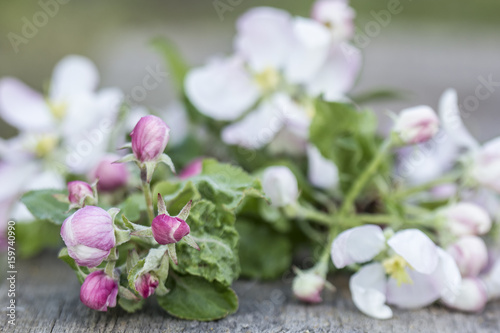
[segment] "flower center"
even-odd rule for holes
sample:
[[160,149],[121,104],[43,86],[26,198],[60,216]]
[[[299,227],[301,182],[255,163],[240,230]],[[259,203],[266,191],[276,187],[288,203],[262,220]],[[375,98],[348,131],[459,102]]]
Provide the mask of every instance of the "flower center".
[[41,158],[45,156],[51,152],[56,146],[58,141],[57,137],[56,137],[52,135],[44,135],[38,141],[35,147],[35,153],[37,157]]
[[406,269],[406,267],[412,268],[400,255],[395,255],[382,261],[382,264],[387,274],[396,280],[399,286],[404,283],[412,284],[413,282],[410,277]]
[[60,103],[56,103],[48,102],[50,111],[55,118],[59,120],[63,119],[66,114],[67,108],[67,104],[62,102]]
[[271,91],[275,89],[278,85],[280,80],[280,77],[278,71],[273,68],[269,67],[263,71],[255,75],[255,79],[260,88],[264,91]]

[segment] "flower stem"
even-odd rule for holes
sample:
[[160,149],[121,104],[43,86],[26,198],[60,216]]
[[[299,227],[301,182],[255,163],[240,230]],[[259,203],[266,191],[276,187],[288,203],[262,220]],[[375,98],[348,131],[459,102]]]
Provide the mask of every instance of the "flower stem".
[[346,196],[342,205],[340,209],[339,215],[342,217],[348,214],[352,209],[354,205],[356,199],[367,183],[374,175],[378,169],[386,154],[391,147],[392,142],[389,136],[384,142],[381,146],[379,150],[369,165],[359,177],[350,189]]
[[456,173],[451,173],[445,176],[440,178],[405,190],[395,194],[394,198],[398,199],[402,199],[407,197],[433,188],[437,186],[449,183],[453,183],[459,179],[462,173],[454,172]]
[[143,187],[143,190],[145,198],[149,223],[150,224],[151,224],[154,218],[154,211],[153,202],[150,185],[147,181],[143,181],[142,183]]

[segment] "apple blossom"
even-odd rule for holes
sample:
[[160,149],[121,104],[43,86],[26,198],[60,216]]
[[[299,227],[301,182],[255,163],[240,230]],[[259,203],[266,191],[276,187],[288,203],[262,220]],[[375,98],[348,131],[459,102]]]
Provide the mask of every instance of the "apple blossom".
[[348,5],[348,1],[340,0],[319,0],[314,3],[312,10],[311,17],[321,23],[328,27],[331,32],[333,40],[337,42],[343,41],[351,38],[354,33],[354,23],[355,11]]
[[362,312],[370,316],[380,319],[392,318],[392,311],[385,303],[392,304],[402,308],[416,308],[428,305],[441,298],[452,300],[461,280],[460,273],[452,257],[443,250],[435,245],[424,233],[416,229],[409,229],[397,232],[386,241],[384,233],[381,228],[375,225],[365,225],[344,231],[332,243],[331,253],[332,261],[338,269],[354,263],[361,264],[376,260],[361,267],[359,271],[351,277],[350,286],[354,304]]
[[158,286],[159,285],[159,281],[157,277],[153,274],[149,273],[145,273],[140,276],[135,282],[135,288],[143,298],[147,298],[153,294],[154,294],[155,290]]
[[195,176],[200,174],[202,172],[203,164],[203,159],[201,158],[197,158],[191,162],[180,172],[179,177],[180,179],[184,180]]
[[444,219],[446,223],[446,227],[451,231],[451,233],[457,236],[470,235],[482,235],[486,233],[491,229],[492,223],[490,216],[484,209],[476,204],[467,202],[460,202],[444,208],[439,213]]
[[270,199],[273,206],[278,207],[283,207],[294,203],[298,197],[299,194],[297,181],[294,174],[286,166],[275,166],[269,167],[264,171],[262,178],[263,189],[265,193]]
[[136,158],[141,162],[147,162],[156,160],[164,151],[168,142],[170,129],[161,119],[153,115],[149,115],[141,118],[134,128],[130,135],[132,139],[132,149]]
[[61,236],[67,247],[70,257],[74,259],[79,266],[96,267],[110,254],[110,250],[114,247],[116,243],[112,216],[102,208],[94,206],[87,206],[77,211],[65,220],[61,228]]
[[190,229],[187,223],[183,220],[177,217],[172,217],[165,214],[159,214],[152,222],[152,228],[153,236],[158,243],[162,245],[177,243],[184,237],[190,233]]
[[87,198],[93,198],[94,195],[92,187],[87,183],[82,181],[73,181],[68,183],[67,188],[68,186],[68,199],[70,203],[79,205],[81,206]]
[[299,272],[293,281],[293,285],[292,287],[294,295],[300,300],[304,302],[311,303],[320,303],[322,300],[321,296],[321,292],[325,285],[325,278],[320,275],[313,272]]
[[473,158],[472,177],[481,185],[491,189],[500,194],[500,138],[496,138],[486,143],[476,152],[474,154]]
[[445,305],[451,308],[467,312],[480,312],[485,306],[488,300],[488,296],[485,284],[481,279],[472,277],[473,278],[464,278],[461,283],[459,289],[458,289],[456,298],[450,301],[444,300]]
[[480,237],[474,236],[462,236],[459,240],[448,247],[447,251],[453,258],[457,264],[463,277],[476,277],[486,266],[488,262],[488,252],[485,243]]
[[119,288],[118,281],[109,276],[102,270],[98,270],[89,274],[85,279],[81,287],[80,295],[80,299],[83,304],[92,309],[100,311],[107,311],[107,307],[115,307]]
[[92,182],[98,180],[97,187],[98,191],[110,192],[122,187],[126,185],[130,176],[130,174],[125,164],[117,163],[113,163],[120,157],[116,155],[108,154],[103,157],[92,171],[90,172],[89,177]]
[[439,119],[434,110],[427,106],[418,106],[402,110],[398,116],[393,131],[398,134],[402,141],[407,144],[418,144],[427,141],[437,133],[439,129]]

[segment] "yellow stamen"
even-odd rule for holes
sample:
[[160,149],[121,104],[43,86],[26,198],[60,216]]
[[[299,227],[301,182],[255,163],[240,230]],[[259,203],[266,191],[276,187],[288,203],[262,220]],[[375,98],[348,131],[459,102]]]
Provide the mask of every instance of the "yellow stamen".
[[57,137],[50,135],[43,135],[38,141],[35,147],[35,154],[39,157],[41,158],[49,154],[56,146],[58,142],[58,141]]
[[280,80],[279,72],[274,69],[269,67],[263,71],[255,75],[255,79],[257,83],[261,88],[264,91],[271,91],[275,89],[278,85]]
[[52,114],[55,118],[59,120],[63,119],[66,114],[67,108],[67,104],[65,103],[53,103],[49,102],[49,107]]
[[412,268],[402,257],[398,255],[394,255],[394,256],[384,260],[382,264],[387,274],[396,280],[399,287],[403,283],[413,284],[413,282],[410,277],[406,269],[406,267]]

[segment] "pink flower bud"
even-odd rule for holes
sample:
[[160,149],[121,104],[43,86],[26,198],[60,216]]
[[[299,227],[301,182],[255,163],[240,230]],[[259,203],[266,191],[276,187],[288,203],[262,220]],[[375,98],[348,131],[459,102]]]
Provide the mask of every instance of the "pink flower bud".
[[466,202],[461,202],[443,209],[442,213],[446,220],[448,229],[455,235],[459,236],[468,235],[482,235],[486,233],[491,229],[492,222],[488,213],[481,207],[475,204]]
[[110,192],[115,190],[126,185],[128,181],[129,177],[129,172],[126,165],[122,163],[112,163],[116,161],[121,157],[114,155],[108,155],[103,158],[89,176],[92,181],[99,180],[97,184],[97,188],[99,191]]
[[183,169],[179,175],[180,180],[184,180],[195,176],[201,174],[202,170],[203,159],[199,158],[193,161]]
[[488,262],[488,252],[485,243],[480,237],[474,236],[463,236],[463,237],[446,249],[453,258],[457,264],[463,277],[476,277],[486,266]]
[[87,276],[81,287],[80,295],[80,299],[83,304],[92,309],[100,311],[107,311],[108,306],[111,307],[115,307],[119,288],[118,282],[109,276],[102,270],[98,270],[93,272]]
[[134,128],[131,134],[132,142],[132,149],[136,158],[141,162],[144,162],[156,160],[163,152],[168,142],[170,128],[158,117],[150,115],[141,118]]
[[67,186],[69,195],[68,196],[70,203],[75,204],[82,204],[87,197],[93,198],[93,192],[92,188],[88,183],[81,181],[71,181],[73,182],[69,182]]
[[286,206],[296,201],[298,197],[298,186],[297,181],[293,173],[287,167],[281,166],[274,166],[266,169],[262,177],[263,190],[270,199],[273,206],[278,207]]
[[409,108],[402,111],[401,112],[398,117],[395,124],[394,131],[399,135],[403,142],[410,144],[415,144],[425,142],[434,136],[439,131],[439,119],[435,113],[434,110],[427,106],[416,106],[418,107]]
[[325,279],[318,275],[314,273],[310,272],[304,272],[297,275],[294,279],[292,287],[295,296],[300,300],[304,302],[313,303],[318,303],[322,302],[321,293],[324,287],[325,283]]
[[183,220],[177,217],[172,217],[165,214],[161,214],[156,217],[152,222],[152,230],[154,239],[160,244],[163,245],[175,243],[179,242],[182,238],[190,233],[190,229],[188,224]]
[[478,312],[482,310],[486,304],[488,300],[486,289],[484,283],[480,279],[476,278],[463,278],[459,288],[458,293],[452,301],[443,299],[444,302],[448,307],[462,311],[469,312]]
[[61,235],[68,249],[69,254],[79,266],[96,267],[110,254],[110,250],[115,246],[115,237],[112,218],[104,209],[94,206],[87,206],[78,210],[64,221],[61,230]]
[[154,294],[155,290],[158,286],[159,285],[159,281],[157,277],[148,273],[146,273],[142,275],[135,281],[135,288],[143,298],[147,298],[153,294]]
[[496,192],[500,193],[500,138],[496,138],[486,143],[474,156],[474,162],[472,170],[472,175],[478,183],[495,191]]

